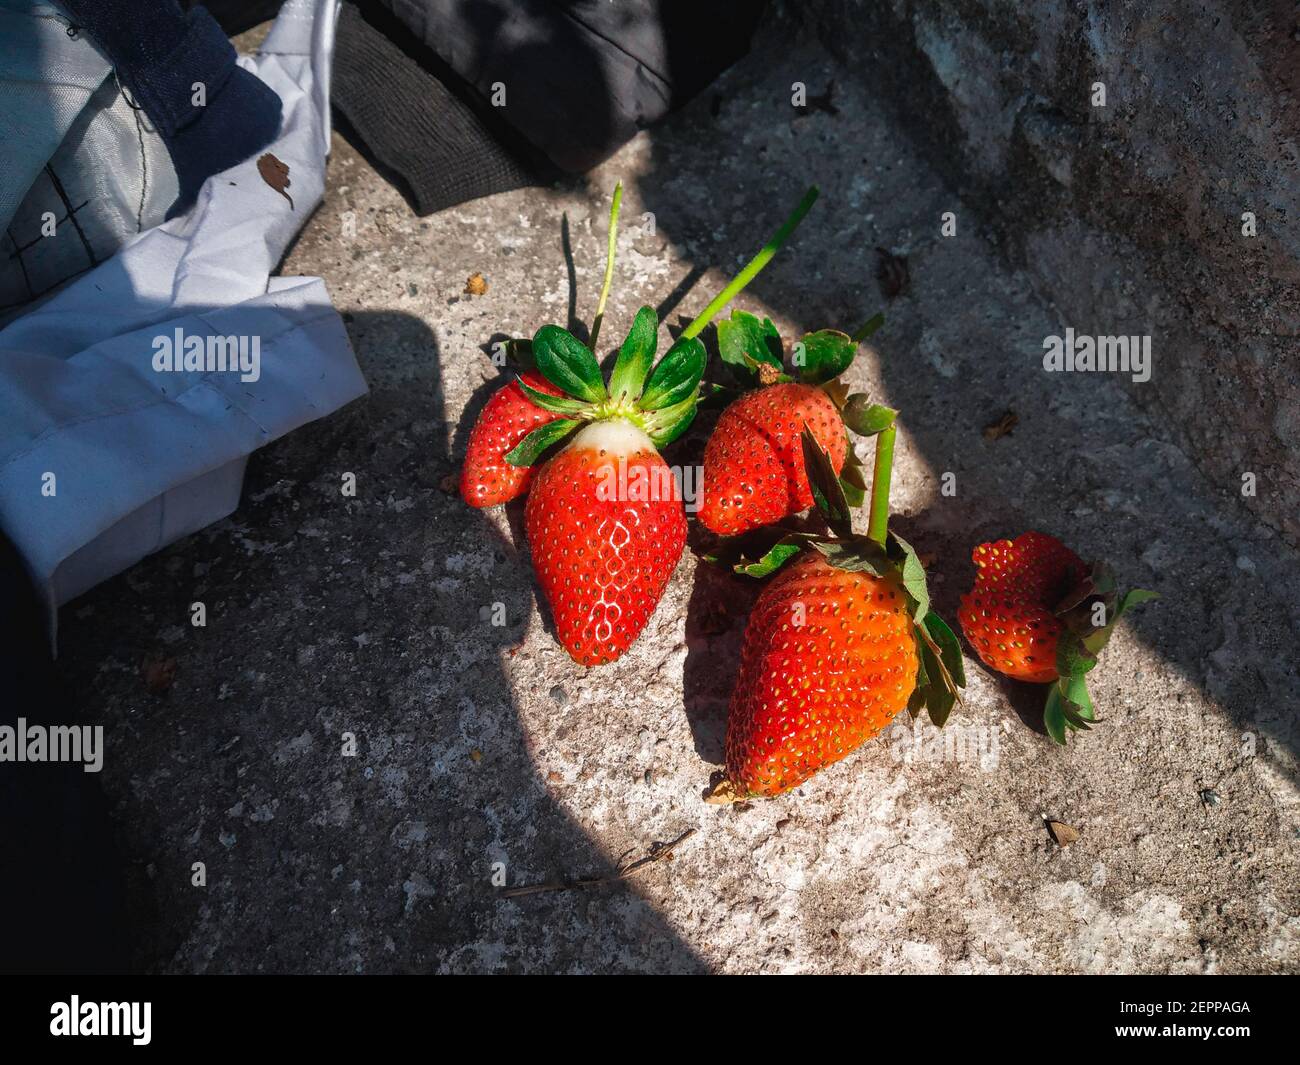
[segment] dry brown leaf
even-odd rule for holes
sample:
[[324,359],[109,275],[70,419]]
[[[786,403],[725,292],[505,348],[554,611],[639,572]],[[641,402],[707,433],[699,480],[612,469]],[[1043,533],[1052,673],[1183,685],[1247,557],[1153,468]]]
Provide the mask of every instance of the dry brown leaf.
[[1017,426],[1019,419],[1017,414],[1012,411],[1008,410],[993,422],[984,427],[983,435],[986,440],[992,442],[1008,434]]
[[1054,841],[1061,848],[1067,847],[1078,839],[1080,834],[1078,830],[1061,822],[1053,820],[1047,820],[1047,827]]
[[259,174],[267,185],[285,197],[293,210],[294,206],[292,198],[285,190],[292,185],[289,177],[290,167],[271,153],[266,153],[258,158],[256,165]]
[[177,660],[173,657],[166,657],[156,654],[151,654],[142,662],[141,671],[147,689],[151,694],[160,696],[166,694],[174,684],[177,673]]

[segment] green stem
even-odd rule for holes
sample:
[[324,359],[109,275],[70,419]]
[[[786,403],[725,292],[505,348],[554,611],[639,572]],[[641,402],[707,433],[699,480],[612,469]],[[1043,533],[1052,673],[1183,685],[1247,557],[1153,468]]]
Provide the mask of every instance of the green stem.
[[884,324],[884,317],[882,313],[878,313],[870,319],[856,332],[852,335],[851,340],[856,343],[860,343],[869,337]]
[[800,223],[818,197],[819,191],[815,185],[808,189],[800,203],[767,243],[686,328],[682,334],[683,339],[697,336],[724,307],[734,299],[767,264]]
[[616,247],[617,223],[621,205],[622,187],[621,181],[616,184],[611,203],[606,266],[597,308],[593,320],[588,347],[595,352],[614,270]]
[[886,543],[889,513],[889,500],[896,427],[891,425],[877,435],[867,537],[883,548]]

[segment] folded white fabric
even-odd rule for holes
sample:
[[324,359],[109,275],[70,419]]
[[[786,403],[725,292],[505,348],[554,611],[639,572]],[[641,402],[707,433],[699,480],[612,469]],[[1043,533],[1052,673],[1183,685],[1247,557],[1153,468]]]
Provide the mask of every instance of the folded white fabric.
[[321,199],[329,140],[328,79],[337,0],[288,0],[258,55],[240,60],[280,95],[283,103],[282,133],[267,151],[288,167],[288,198],[265,181],[254,159],[208,179],[192,211],[140,235],[109,260],[0,331],[0,527],[17,546],[46,597],[52,636],[57,607],[146,555],[230,513],[237,506],[247,454],[279,436],[336,409],[366,391],[343,325],[320,279],[270,277],[289,242]]

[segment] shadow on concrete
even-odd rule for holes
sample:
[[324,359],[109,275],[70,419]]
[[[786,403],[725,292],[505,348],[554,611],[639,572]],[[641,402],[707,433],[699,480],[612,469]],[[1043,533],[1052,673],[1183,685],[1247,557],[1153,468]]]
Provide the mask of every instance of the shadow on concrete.
[[[418,378],[384,388],[278,441],[251,458],[240,510],[224,522],[152,556],[64,609],[61,665],[87,715],[106,725],[108,755],[103,773],[125,862],[136,968],[179,971],[532,970],[587,971],[620,967],[619,956],[667,971],[699,971],[704,965],[630,885],[502,901],[491,881],[496,861],[504,862],[508,881],[608,873],[614,862],[575,824],[538,775],[513,700],[509,663],[532,610],[528,561],[485,515],[444,496],[443,481],[458,468],[444,418],[436,339],[422,320],[396,312],[348,314],[348,328],[363,372],[376,381],[374,360],[411,347],[427,352]],[[490,544],[493,568],[448,581],[444,559]],[[143,655],[163,656],[176,679],[152,693],[139,672]],[[493,628],[482,616],[483,606],[505,598],[509,625]],[[207,628],[188,627],[189,603],[207,603]],[[451,687],[428,662],[462,661]],[[193,861],[206,863],[207,887],[190,886]],[[356,497],[339,492],[345,471],[357,475]],[[355,736],[357,757],[343,756],[344,732]]]

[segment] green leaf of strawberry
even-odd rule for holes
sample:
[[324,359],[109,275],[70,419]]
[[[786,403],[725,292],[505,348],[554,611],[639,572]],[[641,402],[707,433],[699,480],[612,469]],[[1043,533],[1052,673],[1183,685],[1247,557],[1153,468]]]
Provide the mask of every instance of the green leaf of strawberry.
[[797,378],[805,383],[822,384],[840,376],[851,364],[856,353],[857,343],[845,333],[832,329],[824,329],[804,336],[796,343],[792,358]]
[[535,368],[536,364],[532,353],[531,342],[528,338],[512,338],[503,342],[505,347],[505,354],[507,358],[520,368],[526,370]]
[[1073,630],[1064,630],[1057,644],[1056,667],[1061,677],[1081,676],[1092,670],[1099,663],[1096,655],[1087,648],[1084,640]]
[[878,434],[893,425],[898,414],[897,410],[872,402],[865,394],[859,393],[848,397],[842,410],[842,416],[847,427],[860,436],[868,437]]
[[1044,725],[1050,737],[1060,745],[1065,746],[1068,730],[1087,730],[1097,721],[1091,699],[1082,677],[1063,678],[1051,685],[1044,711]]
[[1048,695],[1044,710],[1044,726],[1050,738],[1063,747],[1066,743],[1066,727],[1061,693],[1057,685],[1053,683]]
[[811,430],[805,425],[801,435],[801,441],[806,468],[815,503],[836,535],[850,538],[853,534],[851,509],[829,453],[824,449]]
[[697,391],[707,359],[707,353],[702,343],[696,338],[681,337],[673,345],[650,373],[640,400],[640,408],[647,411],[657,411],[681,402]]
[[755,578],[762,578],[777,570],[801,551],[805,545],[800,539],[783,538],[755,562],[747,562],[737,563],[734,567],[735,572]]
[[520,377],[519,386],[526,396],[531,400],[533,404],[545,410],[559,414],[581,414],[590,408],[591,404],[565,396],[552,396],[532,388]]
[[541,426],[531,432],[513,449],[505,455],[506,462],[518,467],[528,467],[533,465],[546,450],[575,431],[583,423],[579,420],[559,419]]
[[897,563],[902,582],[912,602],[912,617],[920,623],[929,611],[930,602],[925,571],[914,548],[891,530],[888,534],[886,544],[890,555]]
[[691,392],[686,398],[670,406],[649,412],[644,416],[644,429],[658,448],[663,448],[683,434],[690,425],[697,412],[697,392]]
[[781,372],[783,368],[782,347],[778,331],[767,317],[761,320],[752,314],[734,309],[729,320],[722,320],[717,323],[720,357],[742,384],[752,385],[758,381],[757,367],[761,364],[766,364]]
[[609,394],[616,403],[636,400],[640,397],[652,364],[657,345],[658,317],[653,308],[644,305],[637,311],[628,335],[621,346],[609,382]]
[[862,538],[855,538],[854,542],[848,544],[836,542],[814,541],[811,545],[822,554],[835,568],[851,572],[865,572],[877,577],[884,577],[893,573],[895,568],[884,552],[876,545]]
[[923,623],[927,631],[940,649],[940,658],[958,687],[964,687],[966,683],[964,660],[959,641],[955,633],[939,615],[931,611],[924,618]]
[[848,441],[845,453],[845,462],[840,474],[840,482],[849,505],[855,509],[864,503],[868,486],[863,466],[852,444]]
[[568,331],[554,325],[545,325],[538,330],[532,341],[532,352],[538,368],[547,379],[571,396],[592,403],[608,398],[598,362],[590,350]]

